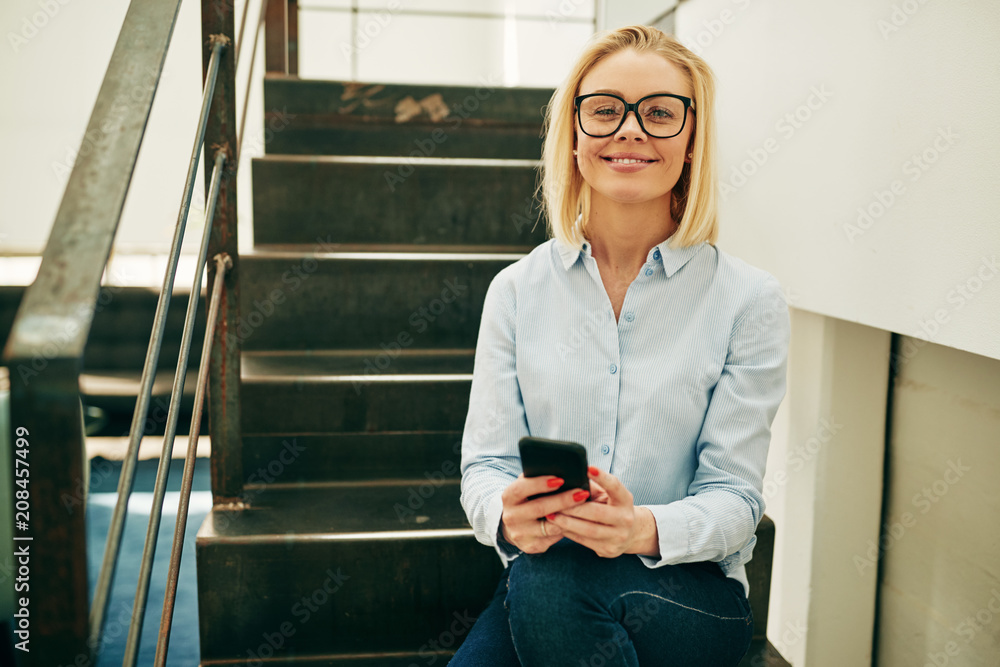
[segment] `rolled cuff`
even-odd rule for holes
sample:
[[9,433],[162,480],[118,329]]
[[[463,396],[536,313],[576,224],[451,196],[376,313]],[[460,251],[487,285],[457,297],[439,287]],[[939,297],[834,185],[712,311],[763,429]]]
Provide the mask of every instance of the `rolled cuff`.
[[650,568],[654,568],[688,561],[691,554],[690,547],[690,526],[687,518],[680,503],[673,503],[665,505],[658,505],[646,506],[653,514],[657,529],[657,535],[660,557],[639,556],[643,563]]
[[503,541],[500,534],[500,525],[502,517],[503,504],[499,493],[489,500],[485,515],[485,521],[488,534],[493,536],[493,545],[505,568],[514,559],[521,553],[519,550]]

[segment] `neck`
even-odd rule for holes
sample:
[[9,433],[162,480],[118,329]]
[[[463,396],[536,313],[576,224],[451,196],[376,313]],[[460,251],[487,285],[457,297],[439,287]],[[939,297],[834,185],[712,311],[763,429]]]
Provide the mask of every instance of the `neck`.
[[594,196],[591,203],[587,234],[592,247],[592,254],[599,263],[609,268],[617,274],[627,277],[633,277],[644,263],[650,249],[674,233],[677,227],[670,214],[670,197],[640,204],[623,204]]

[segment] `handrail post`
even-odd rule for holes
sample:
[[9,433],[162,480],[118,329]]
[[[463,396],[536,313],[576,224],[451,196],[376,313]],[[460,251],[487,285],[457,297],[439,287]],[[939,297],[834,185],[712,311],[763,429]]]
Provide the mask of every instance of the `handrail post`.
[[297,0],[261,0],[267,3],[265,25],[265,74],[298,75],[298,15]]
[[288,75],[298,75],[298,0],[287,0],[288,4],[287,13],[287,47]]
[[[233,176],[238,165],[235,76],[236,64],[232,50],[227,50],[223,56],[215,86],[206,132],[204,161],[206,198],[208,202],[214,152],[221,147],[228,152],[224,177],[222,181],[209,244],[208,257],[226,253],[232,260],[233,266],[223,277],[224,284],[219,309],[218,329],[212,346],[209,382],[209,428],[211,444],[211,470],[213,501],[216,505],[237,502],[242,493],[243,483],[240,407],[240,376],[239,283],[240,265],[238,253],[236,180]],[[213,41],[222,38],[235,39],[234,3],[229,0],[202,0],[203,81],[210,59]],[[208,293],[212,292],[216,278],[216,268],[211,262],[208,267]]]

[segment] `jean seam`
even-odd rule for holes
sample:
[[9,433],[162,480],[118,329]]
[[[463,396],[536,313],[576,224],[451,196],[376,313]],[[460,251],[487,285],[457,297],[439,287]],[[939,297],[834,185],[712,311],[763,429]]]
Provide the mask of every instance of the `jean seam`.
[[644,595],[655,598],[685,609],[720,620],[740,620],[746,622],[747,617],[728,617],[720,616],[688,606],[661,596],[643,591],[628,591],[618,596],[611,604],[628,595]]

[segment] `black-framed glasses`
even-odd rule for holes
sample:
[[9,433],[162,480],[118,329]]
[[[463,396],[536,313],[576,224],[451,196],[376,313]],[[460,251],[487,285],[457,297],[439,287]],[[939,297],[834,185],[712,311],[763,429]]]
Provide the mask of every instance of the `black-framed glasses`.
[[655,138],[669,138],[677,135],[684,129],[688,108],[694,113],[695,107],[692,98],[664,93],[646,96],[633,103],[629,103],[617,95],[606,93],[593,93],[576,97],[575,101],[579,126],[584,133],[591,137],[602,138],[617,133],[629,111],[634,112],[641,128],[648,136]]

